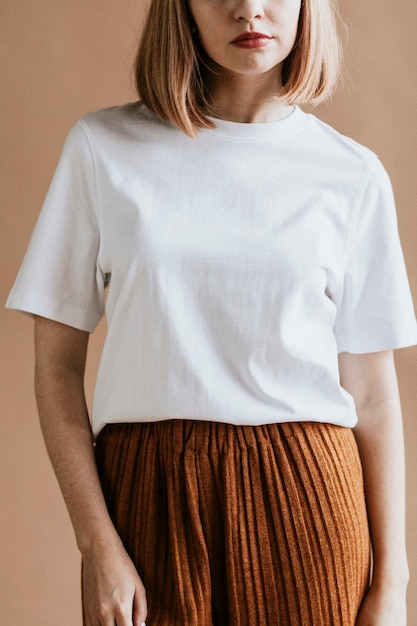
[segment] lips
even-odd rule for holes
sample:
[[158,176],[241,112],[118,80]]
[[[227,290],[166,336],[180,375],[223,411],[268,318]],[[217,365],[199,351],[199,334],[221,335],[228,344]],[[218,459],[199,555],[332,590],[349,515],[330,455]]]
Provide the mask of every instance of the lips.
[[237,43],[247,41],[265,40],[266,41],[271,39],[271,36],[262,33],[254,32],[245,32],[240,34],[231,41],[231,43]]
[[253,32],[245,32],[240,34],[231,41],[231,44],[237,47],[242,48],[249,49],[260,48],[268,45],[272,38],[271,36],[263,33]]

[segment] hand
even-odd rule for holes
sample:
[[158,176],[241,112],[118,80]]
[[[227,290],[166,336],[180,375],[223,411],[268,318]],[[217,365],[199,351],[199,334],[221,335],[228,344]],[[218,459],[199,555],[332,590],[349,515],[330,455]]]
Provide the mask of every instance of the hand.
[[371,585],[364,599],[356,621],[356,626],[406,626],[407,622],[406,595],[406,590],[402,587],[397,588],[394,586],[383,589]]
[[109,542],[92,548],[88,553],[83,553],[83,598],[86,626],[114,626],[117,622],[117,626],[143,626],[147,613],[147,606],[145,589],[134,565],[125,550],[121,542],[114,545]]

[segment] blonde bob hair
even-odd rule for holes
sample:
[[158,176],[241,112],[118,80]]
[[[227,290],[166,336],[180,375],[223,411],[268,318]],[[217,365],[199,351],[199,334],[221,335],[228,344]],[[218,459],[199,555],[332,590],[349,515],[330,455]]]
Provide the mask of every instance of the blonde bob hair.
[[[195,137],[199,128],[213,128],[215,123],[206,116],[210,110],[209,95],[206,91],[204,79],[207,67],[194,27],[187,0],[151,0],[140,42],[135,67],[135,75],[138,94],[147,107],[163,119],[174,123],[189,136]],[[341,48],[337,30],[337,15],[336,0],[302,0],[296,42],[290,54],[284,62],[282,70],[282,88],[278,94],[279,98],[289,104],[306,105],[315,105],[329,97],[335,88],[340,73]]]

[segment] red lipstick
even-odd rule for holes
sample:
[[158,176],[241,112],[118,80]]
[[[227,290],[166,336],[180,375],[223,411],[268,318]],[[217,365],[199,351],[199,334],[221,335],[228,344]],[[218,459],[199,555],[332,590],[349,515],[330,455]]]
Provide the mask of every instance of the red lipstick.
[[231,43],[237,47],[250,49],[257,48],[265,46],[269,43],[272,38],[271,36],[262,33],[254,32],[243,32],[232,40]]

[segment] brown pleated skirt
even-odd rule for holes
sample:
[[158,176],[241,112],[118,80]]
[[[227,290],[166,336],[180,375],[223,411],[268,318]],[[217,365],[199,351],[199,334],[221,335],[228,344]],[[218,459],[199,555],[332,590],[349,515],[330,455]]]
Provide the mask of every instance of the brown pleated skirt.
[[319,423],[288,423],[252,427],[191,420],[170,420],[165,422],[107,425],[99,436],[96,447],[97,463],[105,496],[112,519],[145,585],[148,601],[147,626],[354,626],[358,610],[369,582],[370,544],[360,461],[353,433],[350,429]]

